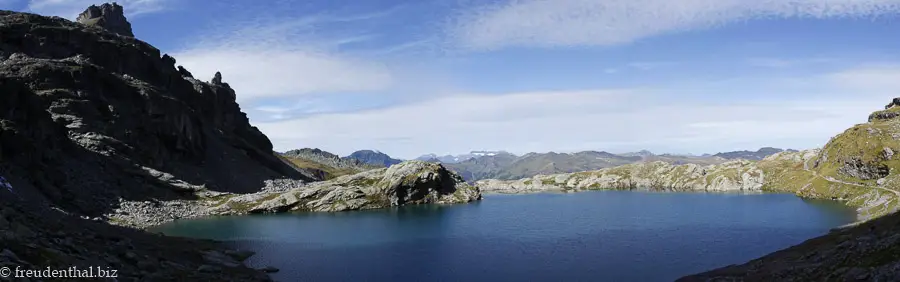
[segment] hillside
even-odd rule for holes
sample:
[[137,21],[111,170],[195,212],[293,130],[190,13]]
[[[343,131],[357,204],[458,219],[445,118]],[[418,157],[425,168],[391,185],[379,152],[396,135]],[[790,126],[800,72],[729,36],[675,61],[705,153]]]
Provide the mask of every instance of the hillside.
[[342,158],[335,154],[318,149],[304,148],[303,149],[291,150],[280,154],[280,157],[284,159],[298,169],[309,171],[316,176],[317,180],[329,180],[340,176],[353,174],[372,169],[380,168],[379,166],[366,164],[361,161],[356,159]]
[[793,152],[780,152],[758,161],[738,160],[716,165],[700,166],[692,164],[674,165],[662,162],[639,163],[587,172],[545,175],[511,181],[495,180],[483,180],[476,183],[483,191],[490,193],[521,193],[547,191],[574,191],[608,189],[645,189],[667,191],[789,192],[804,198],[835,200],[857,209],[859,219],[864,222],[803,243],[742,265],[731,266],[686,278],[682,281],[773,281],[789,278],[793,281],[827,281],[862,280],[891,281],[900,275],[900,235],[900,214],[896,213],[900,208],[900,160],[893,154],[900,146],[900,103],[892,103],[885,110],[872,113],[867,123],[857,125],[832,138],[822,149]]

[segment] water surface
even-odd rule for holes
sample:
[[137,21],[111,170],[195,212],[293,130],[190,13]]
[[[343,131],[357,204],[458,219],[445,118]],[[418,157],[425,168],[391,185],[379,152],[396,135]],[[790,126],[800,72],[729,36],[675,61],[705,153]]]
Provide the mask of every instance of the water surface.
[[792,195],[776,194],[741,195],[737,194],[658,193],[604,191],[567,194],[487,195],[481,203],[449,206],[422,206],[358,212],[289,214],[258,216],[226,217],[175,222],[157,229],[171,235],[227,240],[238,247],[259,252],[247,262],[255,267],[274,266],[282,270],[271,277],[279,281],[670,281],[681,276],[731,264],[741,263],[826,233],[831,228],[852,222],[855,217],[854,212],[837,203],[800,200]]

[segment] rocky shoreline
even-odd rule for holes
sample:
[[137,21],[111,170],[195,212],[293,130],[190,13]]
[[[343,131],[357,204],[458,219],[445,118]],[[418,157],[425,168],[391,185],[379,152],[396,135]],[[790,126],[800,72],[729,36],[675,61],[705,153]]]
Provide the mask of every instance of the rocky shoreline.
[[[542,175],[516,180],[482,180],[475,183],[486,194],[513,194],[551,192],[575,192],[595,190],[638,190],[642,189],[658,192],[705,192],[728,193],[792,193],[803,198],[831,200],[839,201],[857,210],[859,221],[864,221],[895,212],[900,205],[884,205],[900,199],[897,194],[890,192],[889,188],[877,188],[867,189],[865,185],[838,180],[832,177],[818,177],[812,168],[808,167],[823,151],[816,149],[796,152],[783,152],[772,155],[760,161],[737,160],[716,165],[700,166],[695,164],[675,165],[663,162],[638,163],[594,171],[548,175]],[[826,187],[817,190],[813,184]],[[818,179],[821,183],[812,183]],[[828,193],[817,192],[824,190]]]
[[261,192],[245,194],[197,191],[198,200],[144,201],[122,201],[114,212],[106,215],[111,224],[144,229],[181,219],[192,219],[212,216],[237,215],[255,213],[274,213],[304,211],[311,212],[331,212],[386,208],[396,206],[422,204],[458,204],[481,200],[482,196],[479,188],[466,184],[458,174],[448,170],[441,165],[419,161],[408,161],[388,168],[376,169],[327,181],[306,183],[302,181],[283,179],[267,181],[267,186]]

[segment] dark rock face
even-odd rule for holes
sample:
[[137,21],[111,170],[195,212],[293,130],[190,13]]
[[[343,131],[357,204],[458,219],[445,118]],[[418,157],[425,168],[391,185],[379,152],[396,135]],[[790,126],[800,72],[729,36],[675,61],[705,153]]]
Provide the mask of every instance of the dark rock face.
[[123,7],[114,2],[112,3],[106,3],[99,6],[92,5],[79,15],[77,19],[79,23],[91,26],[95,26],[103,28],[111,32],[126,36],[134,37],[132,30],[131,25],[127,20],[125,16]]
[[[200,81],[175,68],[176,60],[146,43],[128,36],[121,36],[60,18],[5,11],[0,12],[0,174],[6,184],[0,191],[0,225],[10,225],[11,229],[0,226],[0,253],[6,247],[19,258],[13,264],[38,266],[101,265],[121,269],[120,280],[173,280],[177,278],[201,281],[248,280],[267,280],[254,270],[228,262],[202,260],[196,248],[212,251],[222,247],[214,243],[164,237],[98,222],[117,211],[122,202],[142,202],[151,206],[162,201],[196,199],[197,191],[242,193],[260,191],[270,179],[310,180],[307,176],[285,164],[272,151],[272,143],[257,128],[252,126],[236,102],[234,90],[216,73],[214,83]],[[81,18],[96,19],[95,24],[121,33],[127,31],[120,6],[107,4],[87,11]],[[221,271],[202,274],[196,270],[205,264],[219,267]]]
[[198,185],[202,183],[210,190],[233,192],[253,192],[262,187],[265,179],[286,177],[305,178],[273,155],[271,141],[250,123],[236,102],[234,90],[217,73],[212,84],[184,76],[174,67],[175,59],[139,40],[97,32],[66,20],[25,14],[3,12],[0,16],[1,53],[10,54],[0,65],[0,89],[4,90],[0,105],[2,161],[27,170],[28,178],[39,179],[50,201],[72,206],[73,210],[95,216],[107,205],[94,199],[101,195],[111,198],[178,197],[155,183],[159,182],[146,168],[169,173],[179,180]]

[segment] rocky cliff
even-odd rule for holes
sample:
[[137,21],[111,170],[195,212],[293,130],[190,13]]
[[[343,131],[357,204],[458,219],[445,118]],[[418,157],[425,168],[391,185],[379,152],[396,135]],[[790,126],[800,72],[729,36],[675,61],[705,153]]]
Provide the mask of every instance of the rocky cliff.
[[176,68],[175,59],[144,42],[57,18],[49,18],[28,14],[3,12],[0,30],[3,40],[0,44],[0,88],[3,92],[0,114],[3,171],[15,177],[8,178],[14,186],[34,185],[36,196],[67,211],[94,217],[102,215],[121,198],[133,200],[179,198],[187,191],[203,189],[226,192],[258,192],[266,179],[281,178],[309,179],[274,157],[269,139],[251,125],[235,100],[235,93],[217,72],[208,83],[194,78]]
[[223,280],[267,280],[266,276],[245,267],[236,259],[246,257],[223,255],[229,252],[215,242],[168,238],[110,225],[104,222],[128,206],[142,204],[152,206],[175,201],[194,201],[203,193],[242,193],[259,191],[275,178],[303,182],[311,177],[290,167],[275,156],[269,139],[250,124],[235,100],[235,93],[219,74],[205,74],[211,81],[202,81],[176,65],[176,60],[143,41],[134,39],[118,5],[105,5],[90,8],[78,18],[85,24],[58,18],[0,10],[0,176],[5,182],[0,190],[0,264],[27,267],[107,266],[120,270],[120,279],[216,281]]

